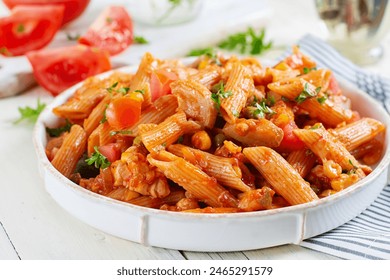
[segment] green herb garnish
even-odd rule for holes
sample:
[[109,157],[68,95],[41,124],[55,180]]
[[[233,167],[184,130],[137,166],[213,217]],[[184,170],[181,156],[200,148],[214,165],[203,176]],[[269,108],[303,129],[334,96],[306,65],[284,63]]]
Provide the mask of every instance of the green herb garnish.
[[110,163],[106,157],[100,153],[97,146],[94,147],[95,152],[91,155],[91,157],[85,160],[88,165],[90,165],[94,164],[95,167],[104,169],[110,166]]
[[317,70],[317,68],[316,67],[308,68],[309,67],[304,67],[303,69],[303,73],[306,74],[310,73],[309,72]]
[[322,125],[317,123],[317,124],[314,125],[310,127],[310,130],[313,130],[318,129],[322,127]]
[[18,110],[20,114],[21,115],[19,119],[17,119],[14,123],[16,124],[22,121],[28,121],[32,123],[35,123],[37,119],[40,114],[44,109],[46,106],[46,104],[45,103],[41,103],[39,98],[38,97],[37,104],[37,108],[35,108],[35,109],[28,106],[24,107],[25,108],[19,107]]
[[253,55],[258,55],[272,47],[272,41],[265,42],[265,29],[260,30],[260,31],[257,35],[255,31],[252,27],[249,27],[246,32],[241,32],[231,35],[225,40],[218,44],[218,48],[225,49],[231,51],[238,51],[243,54],[249,53]]
[[52,128],[46,127],[46,132],[50,135],[48,136],[54,137],[58,137],[64,132],[69,132],[72,125],[72,124],[67,118],[66,121],[65,125],[62,126],[57,128]]
[[316,96],[320,92],[321,88],[322,87],[317,87],[314,91],[313,89],[309,87],[309,83],[305,83],[304,88],[304,89],[295,99],[295,101],[299,104],[303,102],[308,98]]
[[128,93],[130,89],[130,87],[123,87],[119,89],[118,88],[118,92],[122,94],[122,95],[126,95]]
[[144,89],[140,90],[139,89],[134,91],[143,95],[145,94],[145,90]]
[[225,91],[224,87],[224,83],[222,82],[217,85],[219,87],[217,92],[211,94],[211,98],[214,103],[216,109],[219,110],[220,110],[221,103],[221,99],[227,98],[228,97],[232,95],[232,92],[230,91]]
[[252,106],[256,108],[256,109],[253,110],[252,113],[255,118],[265,118],[266,114],[275,114],[275,110],[274,112],[270,107],[267,106],[267,101],[268,100],[264,99],[259,102],[256,100],[250,105]]
[[327,94],[325,94],[322,96],[317,98],[317,100],[321,105],[325,103],[328,97]]
[[134,42],[138,44],[148,44],[149,42],[148,40],[141,36],[135,36],[134,38]]
[[25,26],[23,24],[19,24],[16,29],[17,33],[23,33],[25,30]]

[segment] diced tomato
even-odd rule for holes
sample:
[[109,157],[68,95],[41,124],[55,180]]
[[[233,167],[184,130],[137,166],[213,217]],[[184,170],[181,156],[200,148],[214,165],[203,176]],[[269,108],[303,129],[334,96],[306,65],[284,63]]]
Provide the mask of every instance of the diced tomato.
[[86,34],[79,39],[79,43],[97,47],[101,49],[106,50],[112,55],[118,54],[127,48],[133,41],[133,25],[131,17],[123,7],[116,6],[112,6],[105,9],[93,23],[89,28]]
[[32,65],[35,78],[39,84],[50,92],[55,96],[69,87],[89,77],[111,69],[111,66],[108,53],[94,48],[82,45],[76,45],[74,46],[64,47],[53,49],[48,49],[37,51],[27,53],[27,57]]
[[130,96],[121,96],[121,97],[113,99],[108,106],[106,110],[106,117],[109,124],[113,129],[118,130],[122,130],[131,126],[137,122],[140,118],[141,110],[142,100],[134,98]]
[[151,89],[151,96],[152,102],[160,97],[171,93],[170,83],[178,79],[178,76],[174,73],[164,69],[159,69],[152,72],[151,75],[150,85]]
[[330,93],[337,95],[341,94],[341,90],[339,85],[333,73],[330,78],[328,87],[327,92]]
[[98,149],[100,153],[108,159],[111,163],[115,161],[120,159],[121,155],[121,151],[120,146],[116,143],[110,143],[99,147]]
[[[55,5],[64,7],[64,14],[62,20],[60,21],[63,25],[75,19],[80,16],[89,4],[90,0],[3,0],[4,3],[11,9],[16,6],[23,5]],[[57,17],[53,14],[52,17],[54,19]]]
[[283,127],[282,127],[284,134],[284,136],[278,148],[280,151],[285,152],[289,151],[290,152],[296,150],[303,149],[305,146],[304,142],[301,141],[293,132],[293,130],[298,128],[296,124],[294,122],[290,122]]
[[11,15],[0,19],[0,53],[9,56],[15,56],[22,55],[29,51],[39,49],[47,45],[53,38],[60,27],[64,12],[64,8],[61,6],[52,5],[42,6],[26,6],[22,5],[16,7],[12,10]]

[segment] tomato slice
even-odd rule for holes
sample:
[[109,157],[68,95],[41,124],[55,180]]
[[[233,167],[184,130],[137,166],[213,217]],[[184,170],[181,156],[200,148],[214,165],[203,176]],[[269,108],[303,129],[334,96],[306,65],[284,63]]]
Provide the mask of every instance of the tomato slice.
[[101,49],[106,50],[112,55],[118,54],[127,48],[133,41],[133,25],[132,20],[127,12],[123,7],[116,6],[112,6],[105,9],[93,23],[89,28],[86,34],[79,39],[79,43],[97,47]]
[[120,145],[119,145],[116,143],[110,143],[99,147],[98,149],[100,153],[108,159],[111,163],[115,161],[120,159],[121,155],[121,150]]
[[55,5],[39,6],[27,6],[24,5],[15,7],[11,12],[11,15],[0,19],[0,51],[3,55],[12,56],[22,55],[29,51],[39,49],[47,45],[51,41],[61,25],[64,11],[64,7]]
[[[57,5],[65,7],[63,18],[61,22],[63,25],[75,19],[80,16],[89,4],[90,0],[3,0],[4,3],[11,9],[16,6],[23,5]],[[55,18],[54,15],[51,17]]]
[[164,95],[170,94],[171,92],[170,83],[171,83],[179,78],[176,74],[165,69],[157,69],[151,73],[150,88],[151,86],[151,98],[152,102]]
[[284,134],[284,136],[278,148],[281,152],[291,152],[291,151],[303,149],[305,146],[304,142],[299,139],[293,132],[293,130],[298,128],[295,122],[289,122],[283,127],[282,127]]
[[77,45],[52,49],[46,49],[38,51],[34,51],[27,53],[27,57],[32,65],[35,78],[39,84],[50,92],[55,96],[69,87],[89,77],[111,69],[111,66],[108,53],[94,48],[83,45]]
[[116,98],[111,101],[106,110],[106,117],[109,124],[113,129],[118,130],[122,130],[127,128],[138,122],[141,114],[141,110],[142,100],[134,98],[130,96],[121,96],[123,97]]

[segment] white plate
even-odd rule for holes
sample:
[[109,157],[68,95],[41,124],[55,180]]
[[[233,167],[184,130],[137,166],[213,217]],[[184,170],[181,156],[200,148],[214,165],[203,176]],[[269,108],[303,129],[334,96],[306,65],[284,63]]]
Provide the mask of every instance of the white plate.
[[[43,178],[46,189],[56,202],[73,215],[86,223],[109,234],[146,245],[173,249],[195,251],[237,251],[263,248],[291,243],[298,244],[303,240],[320,234],[335,228],[355,217],[372,203],[386,184],[388,177],[388,168],[390,160],[390,120],[389,116],[379,103],[365,93],[343,80],[339,80],[345,94],[352,99],[353,108],[360,112],[362,116],[372,117],[384,123],[387,127],[384,155],[372,173],[354,185],[334,195],[309,203],[279,209],[245,213],[211,214],[179,213],[146,208],[119,201],[93,193],[68,180],[53,167],[45,155],[45,148],[47,141],[45,127],[56,125],[59,119],[51,112],[53,108],[65,102],[81,84],[76,85],[59,95],[41,114],[34,129],[33,139],[37,155],[40,172]],[[137,67],[126,67],[119,70],[123,72],[134,72]],[[100,74],[100,77],[108,77],[109,73]]]

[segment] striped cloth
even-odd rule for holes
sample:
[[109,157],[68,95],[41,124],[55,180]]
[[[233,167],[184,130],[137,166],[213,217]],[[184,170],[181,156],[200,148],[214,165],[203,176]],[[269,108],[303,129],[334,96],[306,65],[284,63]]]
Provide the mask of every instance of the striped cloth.
[[[383,190],[375,201],[364,211],[357,217],[343,225],[333,230],[318,236],[302,241],[300,245],[309,248],[336,256],[345,259],[383,259],[390,260],[390,183]],[[382,102],[383,106],[390,112],[390,80],[363,70],[342,56],[330,46],[321,40],[311,35],[307,35],[298,42],[300,49],[315,60],[319,67],[325,67],[331,69],[335,74],[351,82],[372,96],[377,100]]]

